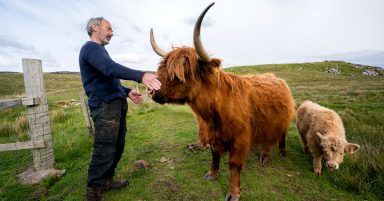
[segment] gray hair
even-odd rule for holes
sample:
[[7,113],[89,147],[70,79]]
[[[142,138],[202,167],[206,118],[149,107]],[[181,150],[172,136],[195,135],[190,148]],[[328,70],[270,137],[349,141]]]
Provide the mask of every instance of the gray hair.
[[86,28],[88,35],[91,36],[93,31],[92,26],[95,25],[99,26],[102,22],[104,20],[106,20],[102,17],[97,17],[93,18],[90,18],[87,23]]

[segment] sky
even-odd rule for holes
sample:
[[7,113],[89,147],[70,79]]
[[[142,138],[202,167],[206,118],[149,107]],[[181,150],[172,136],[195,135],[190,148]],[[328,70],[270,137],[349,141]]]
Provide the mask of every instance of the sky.
[[[384,67],[384,0],[218,0],[205,16],[201,31],[201,37],[205,50],[215,58],[221,58],[223,67],[265,64],[312,62],[327,60],[343,60],[355,63]],[[161,58],[150,48],[149,31],[153,28],[156,41],[163,50],[170,51],[172,47],[193,46],[192,38],[194,23],[204,8],[210,4],[213,0],[163,0],[159,1],[147,0],[0,0],[0,71],[22,71],[22,58],[32,58],[42,60],[44,72],[63,71],[79,71],[78,56],[80,48],[89,38],[85,30],[86,22],[92,17],[102,16],[111,22],[115,34],[106,49],[115,61],[133,69],[155,71]]]

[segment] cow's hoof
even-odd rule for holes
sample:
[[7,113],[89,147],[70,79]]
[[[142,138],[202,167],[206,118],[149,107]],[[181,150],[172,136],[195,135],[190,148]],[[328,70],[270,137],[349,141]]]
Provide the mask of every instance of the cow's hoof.
[[260,161],[263,165],[267,163],[269,159],[269,157],[267,156],[261,156]]
[[284,150],[280,151],[280,155],[281,157],[285,157],[286,156],[286,152],[287,151]]
[[321,174],[321,170],[314,170],[314,174],[316,174],[318,176],[322,175]]
[[216,180],[217,176],[214,176],[209,173],[207,173],[203,178],[211,181]]
[[229,193],[228,192],[225,198],[225,201],[238,201],[240,197],[240,194],[236,195],[232,195]]

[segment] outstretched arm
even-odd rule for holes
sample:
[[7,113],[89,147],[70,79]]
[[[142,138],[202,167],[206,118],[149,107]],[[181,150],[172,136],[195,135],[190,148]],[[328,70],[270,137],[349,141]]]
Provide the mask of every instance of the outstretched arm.
[[96,44],[93,44],[87,51],[85,55],[85,58],[87,62],[88,62],[95,68],[100,72],[107,76],[108,76],[120,79],[128,80],[132,80],[140,83],[141,82],[144,75],[144,72],[132,69],[124,66],[113,61],[108,54],[106,50],[102,47]]
[[145,84],[149,89],[154,90],[159,90],[161,86],[160,82],[154,74],[147,73],[129,68],[117,63],[112,60],[105,49],[96,44],[94,44],[87,52],[86,57],[87,61],[92,64],[95,68],[105,75],[120,79],[137,81],[136,82]]

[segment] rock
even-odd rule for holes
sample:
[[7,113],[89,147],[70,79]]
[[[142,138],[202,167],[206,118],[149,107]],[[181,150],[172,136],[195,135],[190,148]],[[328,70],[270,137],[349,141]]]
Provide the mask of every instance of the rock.
[[191,151],[195,152],[203,149],[199,143],[193,143],[195,144],[191,144],[187,145],[186,150],[187,148],[190,152]]
[[341,73],[340,69],[337,68],[337,67],[333,67],[329,69],[327,69],[327,72],[332,74],[336,74],[336,75]]
[[162,156],[159,161],[161,163],[167,162],[170,161],[169,159],[163,156]]
[[376,71],[372,70],[368,70],[370,69],[366,70],[361,74],[365,75],[372,76],[377,76],[378,74]]
[[26,185],[31,185],[39,183],[46,178],[53,177],[57,179],[63,175],[65,174],[66,170],[58,170],[53,168],[47,169],[38,170],[36,171],[34,167],[29,167],[27,170],[17,175],[19,178],[19,182]]
[[134,170],[145,169],[150,168],[151,166],[149,163],[143,160],[138,160],[140,161],[136,161],[134,165]]
[[365,66],[358,64],[354,64],[355,69],[356,68],[360,68],[359,69],[366,67]]

